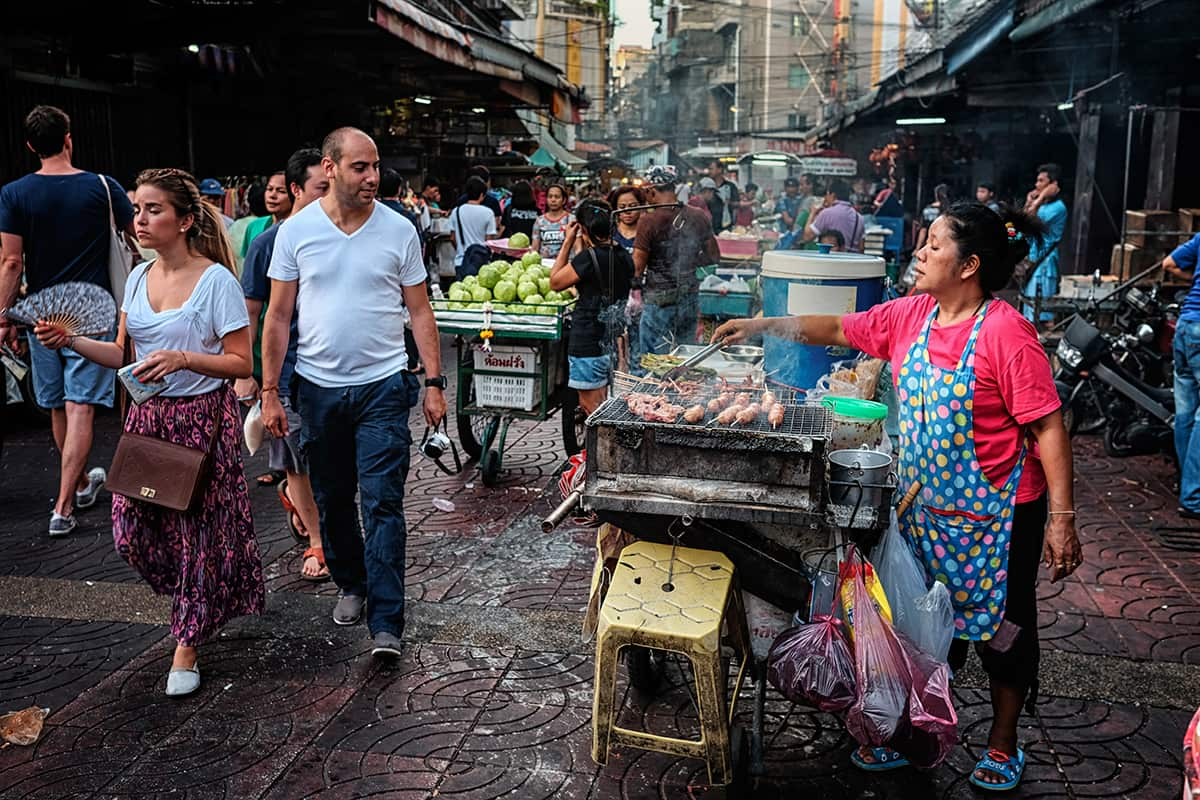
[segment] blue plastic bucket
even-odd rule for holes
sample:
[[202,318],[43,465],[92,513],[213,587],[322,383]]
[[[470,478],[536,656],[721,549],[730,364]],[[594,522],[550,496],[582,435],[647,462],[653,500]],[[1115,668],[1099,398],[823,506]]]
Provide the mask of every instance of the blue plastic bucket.
[[[824,254],[811,251],[769,251],[763,255],[761,278],[764,317],[779,317],[822,314],[839,315],[865,310],[881,302],[886,265],[882,258],[857,254],[835,253]],[[771,381],[798,389],[812,389],[820,377],[828,372],[832,363],[850,356],[852,352],[842,348],[812,346],[764,335],[764,367]]]

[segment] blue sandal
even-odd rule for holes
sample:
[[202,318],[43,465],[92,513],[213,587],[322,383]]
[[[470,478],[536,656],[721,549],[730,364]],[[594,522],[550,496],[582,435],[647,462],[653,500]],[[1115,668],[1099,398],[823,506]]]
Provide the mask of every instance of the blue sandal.
[[869,750],[873,761],[869,762],[863,759],[860,753],[860,749],[855,749],[850,758],[852,764],[861,770],[871,772],[888,771],[909,766],[909,760],[895,750],[885,747],[874,747]]
[[[976,765],[969,777],[970,783],[983,790],[998,792],[1006,792],[1015,789],[1021,780],[1025,764],[1025,754],[1019,747],[1015,756],[1010,756],[998,750],[992,749],[987,751],[985,755]],[[980,770],[986,771],[1005,778],[1004,782],[998,783],[990,783],[976,778],[976,772]]]

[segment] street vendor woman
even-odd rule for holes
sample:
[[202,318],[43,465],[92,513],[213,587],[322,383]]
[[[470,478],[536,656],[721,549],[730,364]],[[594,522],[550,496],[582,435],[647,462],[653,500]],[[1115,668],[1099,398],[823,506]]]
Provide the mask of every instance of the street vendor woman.
[[[926,244],[917,254],[916,293],[848,316],[811,316],[728,321],[713,336],[731,344],[763,332],[812,344],[852,347],[891,361],[900,408],[900,495],[919,482],[919,494],[899,522],[930,577],[946,583],[954,603],[956,635],[948,661],[956,673],[964,664],[972,641],[990,680],[994,716],[987,750],[969,778],[974,785],[995,791],[1016,787],[1026,760],[1017,742],[1017,725],[1022,705],[1031,710],[1037,694],[1038,650],[1035,583],[1040,555],[1054,583],[1073,573],[1083,559],[1075,528],[1072,485],[1072,456],[1048,362],[1032,325],[993,293],[1004,287],[1042,229],[1037,218],[1005,208],[1000,215],[980,203],[955,204],[932,224]],[[851,756],[856,766],[872,772],[906,766],[907,760],[891,749],[862,747]]]

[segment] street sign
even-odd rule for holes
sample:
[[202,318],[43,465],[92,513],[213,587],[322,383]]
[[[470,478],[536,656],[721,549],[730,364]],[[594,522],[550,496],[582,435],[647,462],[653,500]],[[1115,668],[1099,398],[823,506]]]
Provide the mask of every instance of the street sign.
[[809,172],[821,176],[839,176],[852,177],[857,175],[857,163],[855,159],[849,158],[809,157],[801,157],[798,166],[798,172]]

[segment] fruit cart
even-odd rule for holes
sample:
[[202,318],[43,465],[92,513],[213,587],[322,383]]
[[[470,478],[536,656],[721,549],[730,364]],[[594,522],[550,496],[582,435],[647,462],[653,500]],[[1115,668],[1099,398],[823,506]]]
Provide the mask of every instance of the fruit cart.
[[501,472],[507,434],[514,419],[544,421],[556,410],[560,411],[563,446],[568,456],[579,452],[583,439],[583,421],[577,416],[578,396],[568,385],[566,338],[571,311],[568,305],[529,306],[496,302],[455,302],[434,299],[433,305],[440,332],[455,334],[457,350],[457,386],[455,411],[460,442],[470,457],[477,459],[483,484],[494,487]]

